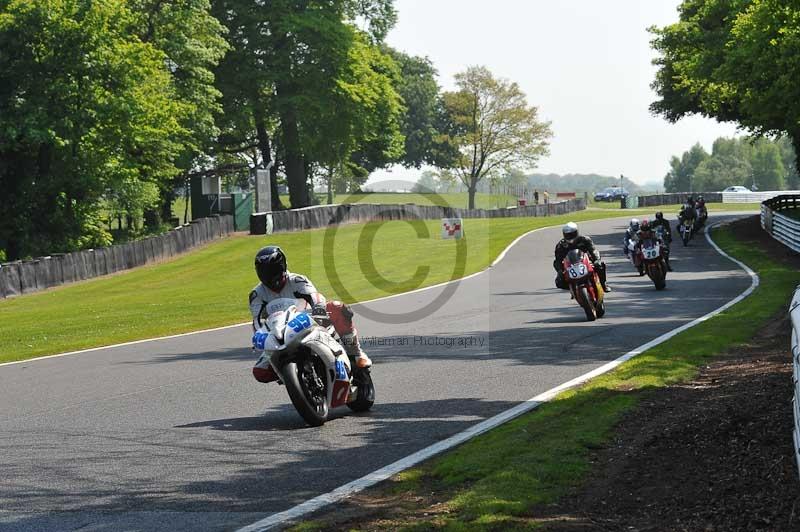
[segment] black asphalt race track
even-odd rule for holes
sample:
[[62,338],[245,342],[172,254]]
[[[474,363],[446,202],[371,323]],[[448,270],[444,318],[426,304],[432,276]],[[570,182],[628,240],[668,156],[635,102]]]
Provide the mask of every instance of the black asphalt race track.
[[[655,337],[722,305],[749,287],[750,278],[699,236],[687,247],[673,245],[675,273],[669,275],[667,289],[657,293],[648,278],[638,276],[620,253],[624,219],[581,223],[582,232],[592,235],[608,263],[613,292],[607,298],[607,317],[591,324],[568,294],[553,287],[552,250],[561,230],[555,227],[526,235],[494,268],[462,281],[442,307],[429,315],[421,309],[442,293],[442,287],[355,306],[364,346],[376,363],[373,374],[379,398],[372,413],[357,415],[339,408],[323,428],[307,428],[291,405],[283,386],[258,384],[251,376],[250,327],[245,326],[0,367],[0,530],[233,530],[340,486],[466,428],[617,357]],[[396,314],[411,312],[413,323],[393,324],[364,317],[375,311]]]

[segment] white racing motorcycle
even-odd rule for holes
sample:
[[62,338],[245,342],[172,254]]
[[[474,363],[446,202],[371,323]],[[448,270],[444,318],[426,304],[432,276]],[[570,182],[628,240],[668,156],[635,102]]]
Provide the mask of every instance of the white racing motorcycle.
[[374,403],[375,392],[369,369],[360,369],[353,373],[349,359],[344,350],[326,316],[318,317],[312,316],[308,303],[303,299],[281,298],[268,303],[266,310],[266,324],[261,325],[259,332],[268,334],[263,342],[263,351],[256,365],[262,368],[270,364],[285,386],[293,405],[306,422],[312,426],[322,426],[327,419],[331,408],[346,405],[355,412],[368,411]]

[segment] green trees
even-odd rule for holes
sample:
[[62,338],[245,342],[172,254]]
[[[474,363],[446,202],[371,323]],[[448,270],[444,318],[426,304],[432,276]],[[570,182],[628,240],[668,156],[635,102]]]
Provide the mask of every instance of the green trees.
[[711,155],[707,153],[698,143],[680,157],[671,157],[671,170],[665,177],[664,184],[666,192],[707,191],[719,191],[733,185],[756,186],[758,190],[781,190],[786,188],[787,180],[797,181],[792,148],[785,139],[774,141],[762,138],[746,137],[738,139],[719,138],[714,142]]
[[540,157],[548,153],[548,140],[552,135],[549,123],[539,121],[537,108],[528,105],[525,95],[516,83],[496,78],[484,67],[471,67],[464,72],[456,75],[457,91],[445,93],[443,97],[448,123],[447,142],[455,151],[454,170],[467,188],[469,196],[469,208],[474,208],[477,185],[484,178],[504,170],[533,167]]
[[698,142],[688,151],[679,158],[674,155],[670,161],[671,171],[665,176],[664,183],[664,187],[667,192],[675,192],[688,191],[692,190],[692,185],[691,180],[698,166],[710,156]]
[[217,176],[247,186],[252,168],[271,166],[272,209],[283,208],[278,193],[279,178],[288,184],[291,208],[310,205],[315,181],[327,183],[329,193],[353,191],[362,185],[373,170],[395,164],[411,167],[438,166],[445,184],[457,173],[474,194],[478,181],[516,166],[532,165],[546,151],[550,125],[541,123],[516,84],[493,78],[487,70],[475,67],[458,76],[459,91],[442,95],[430,60],[388,48],[383,40],[397,19],[392,0],[81,0],[0,0],[0,187],[6,198],[0,205],[0,250],[10,259],[109,244],[113,238],[107,222],[110,216],[128,220],[128,227],[157,229],[170,218],[174,195],[202,176]]
[[684,0],[679,8],[680,18],[677,23],[661,28],[650,28],[655,37],[651,45],[660,55],[654,62],[658,68],[653,87],[660,98],[650,106],[653,111],[673,122],[688,114],[700,114],[723,121],[734,121],[757,135],[790,135],[796,152],[800,153],[800,63],[800,6],[791,0]]
[[98,222],[101,197],[109,191],[120,191],[131,185],[155,184],[177,174],[175,162],[184,147],[180,140],[188,135],[184,120],[188,108],[178,98],[168,70],[164,68],[165,54],[158,48],[137,38],[131,30],[137,19],[123,0],[92,2],[76,0],[13,0],[0,2],[0,187],[4,192],[4,201],[0,203],[0,248],[4,248],[9,259],[91,245],[106,245],[111,239]]
[[[217,74],[219,87],[227,100],[226,109],[233,109],[240,118],[229,129],[226,150],[249,149],[255,136],[263,164],[273,160],[273,151],[279,164],[273,173],[273,183],[279,171],[285,174],[292,208],[310,204],[310,180],[316,171],[332,179],[335,173],[364,180],[364,170],[384,165],[399,156],[402,145],[400,117],[404,110],[394,88],[397,76],[395,64],[379,50],[380,41],[394,22],[392,3],[386,0],[275,0],[266,8],[256,0],[214,0],[213,12],[228,29],[228,38],[233,49],[220,66]],[[249,121],[255,133],[235,130]],[[366,32],[357,29],[352,22],[357,19],[367,26]]]

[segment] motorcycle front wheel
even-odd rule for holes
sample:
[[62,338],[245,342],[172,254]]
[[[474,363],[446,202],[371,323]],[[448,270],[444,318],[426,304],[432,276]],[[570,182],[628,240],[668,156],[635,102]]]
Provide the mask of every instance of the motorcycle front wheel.
[[665,279],[666,273],[666,268],[659,264],[651,264],[648,268],[648,272],[649,276],[654,283],[656,290],[663,290],[666,285]]
[[595,308],[594,303],[590,295],[587,287],[581,286],[579,290],[580,303],[585,312],[586,317],[588,321],[595,321],[597,317],[596,309]]
[[684,247],[688,246],[688,243],[691,237],[691,234],[689,230],[684,229],[682,233],[682,239]]
[[284,383],[292,403],[303,419],[311,426],[322,426],[327,419],[329,408],[327,397],[327,389],[329,385],[324,365],[317,357],[312,356],[298,362],[287,363],[283,371]]

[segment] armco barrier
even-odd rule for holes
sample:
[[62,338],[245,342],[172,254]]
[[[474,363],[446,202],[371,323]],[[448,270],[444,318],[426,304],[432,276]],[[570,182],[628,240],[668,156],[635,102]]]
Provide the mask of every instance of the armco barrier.
[[170,232],[130,243],[63,254],[55,254],[30,260],[0,264],[0,298],[12,297],[95,277],[133,268],[176,255],[193,247],[210,241],[233,232],[233,221],[230,215],[219,216],[215,215],[176,228]]
[[491,210],[477,209],[466,209],[436,206],[427,206],[412,204],[369,204],[365,203],[317,206],[299,209],[252,214],[250,222],[251,234],[266,234],[267,214],[272,214],[274,232],[283,232],[322,228],[334,225],[349,223],[362,223],[370,221],[459,218],[535,217],[564,214],[585,209],[586,204],[584,199],[572,199],[562,202]]
[[639,196],[639,207],[645,207],[663,205],[676,205],[685,203],[689,196],[697,197],[701,194],[708,203],[759,203],[777,196],[791,194],[800,194],[800,191],[765,191],[763,192],[692,192],[672,193],[643,196]]
[[800,220],[787,215],[787,211],[800,214],[800,194],[783,194],[764,201],[761,205],[761,227],[774,238],[796,252],[800,253]]
[[792,326],[791,345],[791,349],[793,364],[793,378],[794,390],[792,403],[793,407],[794,426],[793,427],[794,457],[800,474],[800,414],[797,409],[800,409],[800,348],[797,343],[800,339],[800,286],[795,290],[793,298],[790,304],[790,315]]
[[787,191],[775,191],[753,192],[738,192],[722,193],[723,197],[723,203],[760,203],[778,196],[787,195],[800,194],[800,191],[794,190],[789,190]]

